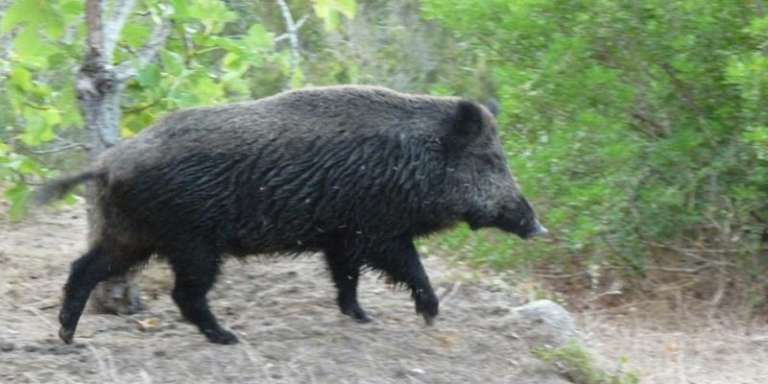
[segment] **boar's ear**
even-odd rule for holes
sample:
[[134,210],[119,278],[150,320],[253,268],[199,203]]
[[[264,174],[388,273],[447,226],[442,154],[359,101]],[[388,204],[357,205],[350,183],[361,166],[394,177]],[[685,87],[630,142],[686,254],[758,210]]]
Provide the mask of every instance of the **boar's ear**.
[[447,150],[452,151],[461,150],[476,138],[481,132],[483,123],[481,107],[472,102],[462,100],[458,103],[453,120],[452,125],[443,140]]
[[484,103],[484,105],[494,117],[498,117],[498,116],[500,112],[500,107],[498,101],[495,99],[490,99]]

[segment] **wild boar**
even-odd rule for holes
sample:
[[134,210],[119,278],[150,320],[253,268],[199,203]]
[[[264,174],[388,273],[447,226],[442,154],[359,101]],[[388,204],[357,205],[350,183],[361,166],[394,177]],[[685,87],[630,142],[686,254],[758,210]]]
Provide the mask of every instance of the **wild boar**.
[[363,323],[370,320],[357,301],[358,277],[362,267],[380,271],[392,281],[410,288],[417,312],[430,324],[438,313],[438,302],[414,245],[414,239],[465,222],[472,228],[497,227],[526,239],[546,232],[509,171],[493,115],[481,104],[453,97],[439,97],[405,94],[379,87],[359,86],[334,86],[290,91],[256,101],[175,111],[140,134],[109,149],[89,170],[51,183],[39,192],[41,202],[57,198],[80,182],[92,181],[97,192],[95,214],[97,224],[90,249],[72,264],[59,317],[61,340],[72,342],[77,323],[92,289],[99,282],[143,264],[154,254],[169,262],[176,276],[172,296],[181,311],[212,343],[230,344],[238,341],[235,335],[221,327],[209,308],[206,295],[215,282],[224,255],[243,257],[250,254],[322,252],[338,291],[337,302],[341,312]]

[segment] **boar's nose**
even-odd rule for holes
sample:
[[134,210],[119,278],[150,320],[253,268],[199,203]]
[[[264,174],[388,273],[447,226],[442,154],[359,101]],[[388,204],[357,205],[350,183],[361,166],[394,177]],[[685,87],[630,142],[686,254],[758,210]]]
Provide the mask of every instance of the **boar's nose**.
[[525,238],[528,239],[536,237],[542,237],[548,235],[549,233],[548,229],[541,224],[538,220],[536,220],[530,231],[526,234]]

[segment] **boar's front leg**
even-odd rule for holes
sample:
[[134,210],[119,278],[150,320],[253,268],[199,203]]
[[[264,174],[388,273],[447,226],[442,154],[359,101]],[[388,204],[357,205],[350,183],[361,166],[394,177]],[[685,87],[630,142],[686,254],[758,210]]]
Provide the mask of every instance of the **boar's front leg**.
[[340,242],[325,249],[325,254],[326,260],[337,290],[337,303],[342,313],[353,318],[360,323],[369,323],[371,320],[359,304],[357,298],[357,290],[361,264],[359,258],[349,251],[351,250]]
[[439,302],[432,288],[427,275],[420,261],[419,255],[413,243],[413,238],[404,236],[382,244],[367,255],[367,261],[373,268],[384,271],[395,284],[404,284],[410,288],[415,304],[416,312],[422,315],[427,325],[432,325],[438,313]]

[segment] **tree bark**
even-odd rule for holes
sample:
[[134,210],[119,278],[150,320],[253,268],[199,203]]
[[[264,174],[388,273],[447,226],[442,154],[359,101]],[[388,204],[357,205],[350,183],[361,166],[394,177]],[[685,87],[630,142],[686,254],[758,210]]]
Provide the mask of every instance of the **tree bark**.
[[[120,100],[124,87],[125,81],[135,75],[137,69],[128,62],[116,67],[111,64],[120,33],[125,24],[134,5],[135,0],[115,0],[111,17],[104,21],[104,0],[87,0],[86,7],[87,41],[87,49],[76,79],[76,90],[80,108],[86,127],[90,132],[90,159],[95,162],[100,154],[120,140],[119,125],[121,117]],[[98,285],[92,295],[90,302],[92,307],[99,312],[130,314],[142,309],[137,273],[131,273],[113,278]],[[140,65],[144,65],[152,59],[165,41],[170,30],[166,21],[156,27],[149,40],[139,53],[138,61]],[[87,193],[89,227],[92,241],[102,224],[101,217],[95,213],[96,186],[90,186]]]

